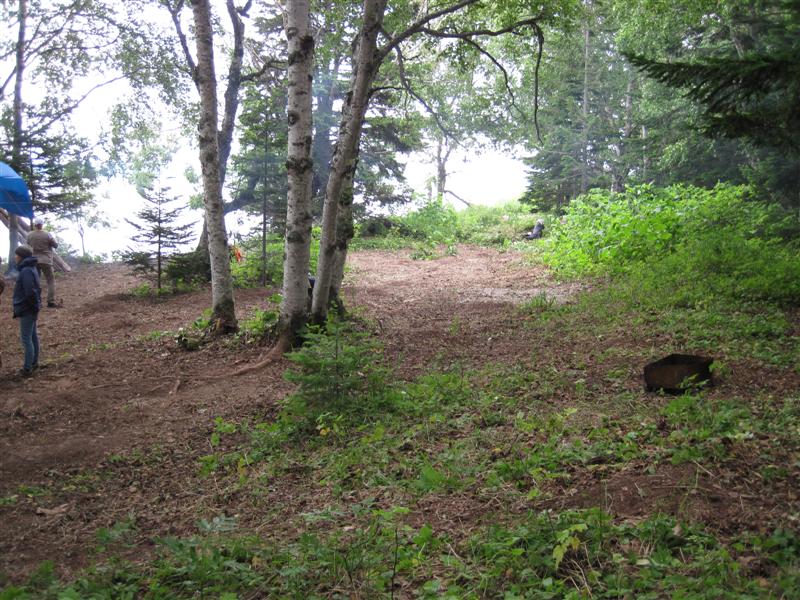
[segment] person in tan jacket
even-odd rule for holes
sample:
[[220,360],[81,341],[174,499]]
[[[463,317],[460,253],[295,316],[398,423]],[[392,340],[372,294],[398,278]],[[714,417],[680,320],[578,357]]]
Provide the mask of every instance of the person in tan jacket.
[[38,269],[40,274],[43,275],[47,283],[47,306],[53,308],[57,306],[55,300],[55,281],[53,267],[53,249],[59,247],[53,236],[48,232],[43,230],[44,221],[40,216],[33,220],[34,228],[27,236],[27,244],[33,249],[33,255],[38,259]]

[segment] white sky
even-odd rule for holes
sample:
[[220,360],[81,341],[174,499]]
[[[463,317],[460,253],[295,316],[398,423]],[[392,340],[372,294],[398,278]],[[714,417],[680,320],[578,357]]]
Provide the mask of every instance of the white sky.
[[[482,205],[496,205],[519,198],[526,186],[524,166],[520,161],[509,155],[493,151],[488,151],[479,155],[456,155],[449,163],[448,189],[473,204]],[[99,209],[111,224],[109,228],[88,229],[85,235],[86,251],[93,255],[106,254],[110,258],[113,251],[123,250],[132,245],[129,238],[136,232],[124,219],[136,220],[136,213],[143,207],[143,202],[133,187],[122,181],[105,182],[96,189]],[[406,171],[408,182],[421,197],[426,195],[428,180],[435,175],[435,165],[423,156],[411,156]],[[67,221],[47,223],[57,230],[56,236],[80,252],[80,237],[74,224]],[[242,214],[236,213],[227,216],[226,224],[229,232],[247,233],[248,226],[239,226],[236,221]],[[193,191],[187,183],[184,188],[179,183],[183,176],[177,176],[169,182],[172,192],[188,196]],[[186,209],[184,213],[187,220],[195,220],[199,223],[202,218],[202,211]],[[448,197],[449,202],[457,209],[465,208],[463,203]],[[7,240],[7,230],[0,223],[0,239]],[[182,157],[187,160],[192,160],[192,151],[187,150]],[[184,167],[177,160],[175,171],[180,174]]]

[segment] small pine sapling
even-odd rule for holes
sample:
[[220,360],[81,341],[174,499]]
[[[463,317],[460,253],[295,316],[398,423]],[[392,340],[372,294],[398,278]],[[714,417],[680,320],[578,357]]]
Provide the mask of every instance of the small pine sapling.
[[170,204],[178,199],[169,195],[169,188],[161,187],[157,190],[140,188],[139,193],[148,204],[137,213],[138,221],[125,220],[138,231],[131,239],[144,248],[138,250],[130,249],[122,255],[123,262],[132,267],[134,272],[154,277],[157,287],[157,293],[161,293],[164,268],[171,255],[170,251],[190,242],[194,236],[190,231],[194,224],[177,225],[176,222],[184,207],[170,208]]

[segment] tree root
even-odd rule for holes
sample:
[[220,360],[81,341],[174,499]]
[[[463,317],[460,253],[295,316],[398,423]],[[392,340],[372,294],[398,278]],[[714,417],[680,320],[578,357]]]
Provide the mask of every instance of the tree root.
[[282,358],[284,354],[290,350],[292,346],[290,335],[281,335],[278,339],[275,346],[271,349],[265,358],[254,364],[245,366],[233,372],[231,375],[237,376],[253,372],[261,369],[276,362]]

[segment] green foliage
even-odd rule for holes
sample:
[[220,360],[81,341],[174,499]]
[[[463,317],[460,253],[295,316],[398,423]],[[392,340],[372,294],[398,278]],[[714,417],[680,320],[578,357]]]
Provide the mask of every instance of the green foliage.
[[746,407],[733,401],[712,402],[699,396],[688,394],[676,398],[668,403],[663,412],[672,428],[669,441],[672,462],[677,464],[693,460],[717,460],[725,456],[734,442],[754,437],[753,429],[757,426]]
[[131,294],[136,297],[143,298],[149,297],[153,295],[154,291],[150,284],[144,283],[134,287],[131,291]]
[[434,259],[447,254],[454,255],[456,243],[465,243],[506,248],[521,240],[524,233],[532,228],[537,218],[529,208],[518,203],[509,203],[498,207],[474,206],[458,212],[438,200],[423,204],[420,208],[405,215],[378,220],[373,219],[362,224],[352,246],[357,249],[396,249],[407,247],[412,248],[412,259]]
[[647,75],[672,88],[685,89],[688,96],[702,107],[706,131],[712,135],[750,138],[759,143],[798,151],[800,95],[797,85],[797,77],[800,70],[798,35],[800,31],[800,3],[796,0],[771,0],[749,8],[748,12],[737,10],[736,2],[731,2],[730,14],[726,15],[731,27],[743,30],[737,34],[737,44],[720,44],[713,27],[702,27],[694,43],[686,46],[683,56],[671,56],[669,61],[654,60],[632,53],[625,57]]
[[387,400],[384,377],[387,371],[380,365],[382,354],[380,346],[364,333],[356,331],[351,324],[331,316],[324,327],[310,327],[305,334],[303,346],[285,356],[295,367],[285,373],[286,379],[298,385],[298,389],[288,399],[287,416],[309,425],[316,422],[320,416],[325,414],[344,415],[357,420],[369,419]]
[[178,253],[171,256],[165,267],[165,275],[168,281],[172,283],[173,288],[188,287],[196,286],[197,284],[209,282],[211,278],[210,269],[210,261],[207,252],[200,250],[195,250],[187,253]]
[[263,283],[274,284],[281,284],[283,275],[283,261],[284,241],[282,236],[269,234],[266,247],[266,260],[262,261],[262,240],[260,234],[255,234],[241,242],[240,248],[242,255],[241,261],[233,260],[231,264],[231,268],[234,284],[238,287],[254,287],[259,286]]
[[[269,234],[267,240],[265,262],[262,258],[262,240],[260,232],[256,232],[251,236],[244,238],[237,246],[241,254],[241,260],[237,260],[232,251],[231,258],[231,271],[235,286],[240,288],[257,287],[264,285],[281,286],[283,279],[283,262],[284,240],[282,235]],[[319,227],[312,228],[311,257],[309,268],[312,273],[316,270],[317,257],[319,252],[319,243],[320,231]]]
[[[800,540],[790,531],[778,529],[766,536],[747,536],[734,541],[736,548],[782,574],[773,584],[747,576],[736,556],[705,530],[661,515],[637,522],[614,523],[609,515],[599,510],[530,513],[513,525],[494,524],[475,531],[461,544],[427,524],[413,527],[403,521],[410,511],[400,505],[386,509],[374,508],[374,499],[368,498],[347,510],[306,513],[306,532],[293,539],[264,540],[239,534],[236,520],[223,515],[198,524],[199,536],[157,539],[158,555],[144,570],[125,563],[91,569],[69,585],[58,584],[53,564],[45,563],[22,586],[5,588],[0,595],[5,600],[108,598],[192,598],[201,595],[227,599],[252,596],[296,598],[326,597],[330,587],[362,597],[385,597],[399,580],[412,583],[421,598],[476,599],[485,597],[554,599],[559,598],[657,598],[666,597],[706,599],[729,598],[791,597],[798,582],[797,564],[800,559]],[[338,527],[342,523],[360,523],[357,527]]]
[[247,343],[260,343],[269,339],[278,323],[279,313],[278,309],[264,310],[256,308],[251,312],[250,316],[239,323],[239,332],[236,334]]
[[[689,598],[747,598],[762,597],[768,592],[755,581],[742,575],[740,566],[733,556],[710,535],[696,527],[690,527],[663,516],[656,516],[637,524],[614,525],[609,516],[597,509],[583,511],[567,511],[559,514],[541,513],[529,516],[525,522],[510,528],[495,526],[472,540],[469,555],[464,559],[463,572],[470,573],[471,585],[480,589],[504,590],[506,598],[617,598],[629,596],[640,598],[676,597]],[[477,598],[461,586],[447,589],[455,597]],[[779,549],[767,552],[790,568],[796,556],[785,561]],[[796,579],[790,575],[781,589],[786,590]],[[780,539],[781,531],[769,539]],[[797,544],[797,538],[788,544]]]
[[135,273],[154,277],[157,291],[161,292],[163,275],[173,249],[189,242],[193,236],[190,230],[194,224],[176,225],[176,220],[184,208],[168,206],[178,198],[171,197],[169,188],[162,187],[156,190],[139,188],[139,193],[146,204],[136,215],[139,221],[125,220],[138,231],[131,240],[142,245],[144,249],[130,249],[122,254],[123,262],[133,267]]
[[409,213],[403,218],[403,222],[413,238],[428,241],[435,244],[445,244],[450,242],[454,239],[453,235],[455,231],[457,220],[457,213],[452,207],[443,203],[441,199],[434,199],[423,203],[417,210]]
[[558,271],[565,274],[628,274],[648,297],[672,304],[689,305],[715,297],[793,303],[800,301],[800,264],[796,259],[797,243],[792,232],[798,228],[796,220],[775,206],[750,200],[746,188],[719,185],[713,190],[679,186],[662,189],[649,186],[634,187],[623,194],[612,194],[596,190],[572,203],[567,211],[565,222],[553,230],[544,259]]

